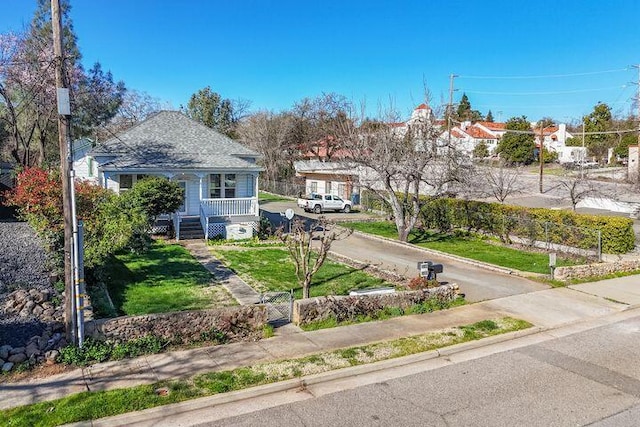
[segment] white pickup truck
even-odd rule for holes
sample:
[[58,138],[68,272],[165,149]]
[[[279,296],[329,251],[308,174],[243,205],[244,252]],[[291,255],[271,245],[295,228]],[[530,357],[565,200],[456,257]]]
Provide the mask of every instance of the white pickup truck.
[[341,211],[347,213],[351,211],[352,206],[351,201],[345,200],[336,195],[313,193],[302,198],[299,198],[297,202],[298,206],[308,212],[312,212],[319,214],[325,211]]

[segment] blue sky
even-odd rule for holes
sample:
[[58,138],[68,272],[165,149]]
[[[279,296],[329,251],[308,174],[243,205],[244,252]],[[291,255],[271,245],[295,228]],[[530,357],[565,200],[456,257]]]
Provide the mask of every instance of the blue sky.
[[[325,92],[338,92],[358,103],[365,101],[370,115],[375,115],[378,105],[388,106],[390,100],[403,115],[424,100],[424,82],[432,94],[431,104],[437,106],[448,101],[449,74],[456,73],[454,102],[465,92],[474,108],[486,113],[490,109],[497,120],[525,114],[531,121],[547,115],[567,123],[589,113],[598,101],[606,102],[619,114],[629,114],[637,88],[638,70],[628,66],[640,63],[640,29],[637,24],[640,8],[638,0],[502,1],[423,0],[419,1],[343,1],[149,0],[71,0],[73,22],[86,67],[98,60],[130,88],[144,91],[177,107],[199,89],[208,85],[225,97],[250,99],[253,110],[265,109],[276,111],[290,108],[295,101]],[[36,0],[0,0],[0,31],[17,30],[30,23]],[[565,77],[523,78],[529,76],[560,76]]]

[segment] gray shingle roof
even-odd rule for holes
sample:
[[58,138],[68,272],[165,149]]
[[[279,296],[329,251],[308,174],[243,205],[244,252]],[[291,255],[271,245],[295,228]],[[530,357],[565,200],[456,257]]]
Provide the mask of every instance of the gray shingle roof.
[[259,157],[258,153],[199,123],[176,111],[160,111],[133,127],[95,147],[90,153],[94,156],[116,156],[113,160],[103,166],[108,169],[234,169],[238,168],[242,169],[261,170],[252,160]]

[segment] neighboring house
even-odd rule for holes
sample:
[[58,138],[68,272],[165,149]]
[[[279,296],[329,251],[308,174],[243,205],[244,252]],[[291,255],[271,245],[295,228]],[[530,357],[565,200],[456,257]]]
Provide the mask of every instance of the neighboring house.
[[6,162],[0,161],[0,192],[5,191],[14,187],[15,183],[15,169],[13,164]]
[[323,193],[335,195],[347,200],[351,200],[355,204],[359,204],[359,195],[360,191],[358,183],[359,173],[357,170],[346,168],[342,164],[335,162],[325,162],[317,160],[295,161],[294,166],[297,176],[305,178],[305,193]]
[[76,176],[88,181],[98,184],[98,172],[95,160],[89,153],[94,147],[94,141],[88,138],[84,138],[74,141],[72,146],[73,168]]
[[[566,129],[566,124],[559,124],[561,125],[547,127],[542,129],[543,142],[546,149],[550,151],[560,152],[566,145],[567,139],[574,137]],[[532,123],[532,128],[535,133],[535,139],[536,147],[540,148],[540,129],[535,127],[535,123]]]
[[4,206],[3,202],[4,198],[3,193],[11,189],[15,186],[15,169],[13,164],[1,161],[0,162],[0,220],[6,219],[13,218],[15,214],[15,209],[12,207]]
[[[458,125],[451,128],[451,144],[458,149],[472,157],[475,147],[482,143],[486,144],[490,155],[495,153],[499,140],[504,133],[504,123],[480,122],[473,123],[466,121]],[[448,132],[445,130],[440,137],[441,141],[448,140]]]
[[185,190],[184,203],[171,218],[178,238],[181,230],[197,231],[193,237],[212,237],[221,235],[229,238],[250,237],[259,220],[258,195],[258,176],[262,168],[257,165],[258,153],[176,111],[161,111],[114,137],[93,147],[90,140],[79,140],[75,146],[74,164],[77,168],[76,176],[81,179],[94,180],[102,186],[119,193],[129,190],[139,180],[152,175],[164,176],[176,182]]

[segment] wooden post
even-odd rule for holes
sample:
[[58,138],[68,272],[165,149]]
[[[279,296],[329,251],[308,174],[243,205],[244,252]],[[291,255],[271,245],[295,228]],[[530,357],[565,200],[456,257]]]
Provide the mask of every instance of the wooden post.
[[[73,340],[74,322],[75,317],[73,307],[74,303],[73,290],[74,286],[73,273],[71,262],[73,232],[70,179],[69,172],[72,159],[69,147],[70,135],[70,116],[59,114],[58,119],[60,162],[63,197],[64,231],[64,259],[65,281],[65,303],[64,318],[67,340]],[[59,0],[51,0],[52,25],[55,68],[56,88],[66,88],[65,60],[62,41],[62,33],[61,14]]]

